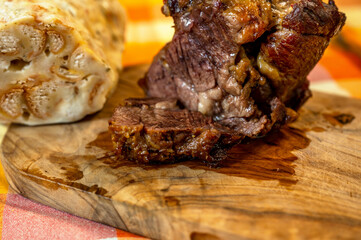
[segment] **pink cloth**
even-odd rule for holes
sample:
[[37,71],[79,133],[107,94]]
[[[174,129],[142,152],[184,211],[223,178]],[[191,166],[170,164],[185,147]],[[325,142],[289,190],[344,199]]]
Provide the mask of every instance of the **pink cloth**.
[[85,239],[89,240],[104,239],[121,239],[140,238],[135,236],[108,226],[71,215],[29,200],[17,194],[12,194],[10,193],[6,195],[4,193],[1,198],[2,200],[3,211],[2,226],[2,239],[9,239],[24,240],[35,239],[39,240],[58,239],[64,239],[81,240]]

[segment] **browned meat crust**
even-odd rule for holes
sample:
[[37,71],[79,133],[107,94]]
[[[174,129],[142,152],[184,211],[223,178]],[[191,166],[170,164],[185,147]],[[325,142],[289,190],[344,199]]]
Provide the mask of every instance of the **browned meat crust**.
[[118,107],[115,111],[110,123],[110,129],[112,133],[112,139],[115,145],[116,153],[125,158],[140,163],[168,163],[191,158],[197,158],[211,164],[215,165],[225,158],[227,149],[240,141],[241,137],[232,135],[228,129],[214,123],[210,117],[206,117],[201,113],[177,108],[173,101],[169,101],[160,99],[131,99],[126,102],[126,106]]

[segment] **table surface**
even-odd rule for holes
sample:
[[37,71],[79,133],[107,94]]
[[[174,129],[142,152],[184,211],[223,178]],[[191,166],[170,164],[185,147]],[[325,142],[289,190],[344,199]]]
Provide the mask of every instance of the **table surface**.
[[[9,190],[1,165],[0,167],[0,235],[2,239],[122,239],[141,238],[132,234],[110,227],[73,216],[33,202],[13,193]],[[361,0],[339,0],[335,1],[348,18],[347,23],[340,37],[333,41],[320,62],[309,76],[312,89],[344,96],[361,98]],[[162,16],[160,12],[162,0],[119,0],[126,8],[129,18],[126,49],[124,53],[124,66],[142,63],[149,63],[157,52],[172,36],[172,20]],[[0,125],[0,139],[2,139],[8,129],[8,125]]]

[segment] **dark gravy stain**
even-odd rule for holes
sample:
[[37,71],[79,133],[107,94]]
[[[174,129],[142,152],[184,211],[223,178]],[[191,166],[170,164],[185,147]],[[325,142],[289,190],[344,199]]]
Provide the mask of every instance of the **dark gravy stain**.
[[83,172],[78,170],[77,168],[73,168],[71,167],[69,168],[65,167],[61,167],[61,170],[64,170],[64,173],[63,173],[67,180],[72,181],[76,181],[82,179],[84,177]]
[[291,152],[293,151],[307,148],[311,142],[301,130],[289,127],[285,127],[278,131],[273,132],[264,138],[254,140],[246,144],[240,144],[233,148],[228,154],[227,160],[218,168],[214,169],[210,169],[196,161],[181,163],[192,168],[199,168],[211,170],[220,173],[232,176],[258,180],[278,180],[282,186],[290,186],[296,184],[298,181],[295,176],[295,167],[294,162],[299,158]]
[[325,120],[326,120],[331,124],[334,126],[337,126],[342,127],[345,125],[352,123],[355,118],[356,117],[351,114],[347,114],[335,113],[328,114],[324,113],[325,114],[322,114]]
[[[284,127],[279,131],[275,131],[264,138],[251,141],[246,144],[242,144],[235,146],[228,154],[228,158],[217,168],[210,168],[204,163],[196,160],[164,165],[139,165],[133,162],[126,160],[120,160],[112,153],[113,146],[110,133],[106,132],[100,133],[97,139],[87,145],[87,148],[96,147],[105,150],[104,157],[95,159],[95,156],[74,156],[63,154],[53,154],[48,157],[50,161],[60,172],[63,178],[56,178],[47,176],[47,173],[35,168],[25,169],[23,170],[29,178],[48,188],[53,189],[72,187],[107,197],[109,191],[97,185],[87,186],[76,181],[83,179],[83,173],[76,164],[75,160],[79,158],[85,158],[91,161],[101,161],[108,166],[114,169],[122,167],[140,167],[147,171],[171,168],[181,165],[197,170],[201,170],[212,171],[230,176],[259,180],[278,180],[281,185],[288,187],[296,184],[298,180],[295,175],[295,167],[294,162],[297,158],[292,151],[306,148],[310,144],[310,140],[306,136],[304,131],[290,127]],[[165,199],[167,206],[175,206],[180,203],[174,198]],[[323,129],[312,129],[315,131],[323,131]]]
[[[83,173],[80,169],[75,160],[80,156],[71,156],[64,154],[55,154],[55,153],[48,156],[48,160],[54,165],[55,165],[57,169],[61,169],[62,170],[61,174],[69,181],[76,181],[81,179],[84,177]],[[84,157],[89,158],[91,157],[88,157],[84,156]]]
[[49,189],[56,190],[60,188],[67,190],[68,190],[68,187],[71,187],[83,190],[84,191],[93,193],[106,197],[111,197],[107,195],[108,191],[105,189],[97,185],[87,186],[83,184],[76,182],[59,178],[49,177],[44,173],[40,170],[36,168],[31,168],[33,169],[26,169],[28,170],[23,169],[23,172],[26,173],[26,177],[27,177],[33,181],[37,182],[40,185],[44,186]]
[[164,198],[165,204],[169,207],[175,207],[180,205],[180,201],[176,198],[172,196],[165,196]]
[[[111,137],[109,132],[101,133],[97,139],[89,144],[109,151],[106,156],[102,159],[103,163],[114,169],[124,166],[129,167],[140,167],[147,171],[175,167],[179,165],[183,165],[192,169],[212,171],[231,176],[259,180],[278,180],[282,186],[290,186],[296,184],[297,180],[295,176],[295,167],[294,162],[298,157],[291,152],[297,150],[304,149],[308,147],[311,141],[307,137],[304,131],[290,127],[284,127],[279,131],[275,131],[264,138],[251,141],[247,144],[240,144],[233,148],[228,154],[228,158],[222,165],[217,168],[210,168],[204,163],[196,160],[164,165],[140,165],[130,161],[126,160],[117,159],[111,151],[112,147]],[[319,128],[311,130],[319,132],[324,131],[324,129]]]
[[308,130],[306,130],[306,132],[308,131],[319,132],[317,133],[324,132],[327,130],[325,128],[319,127],[314,127]]
[[219,237],[212,234],[206,233],[196,232],[192,232],[190,235],[190,240],[221,240],[221,238],[219,238]]
[[51,154],[46,158],[53,164],[54,170],[52,171],[59,171],[59,175],[63,177],[52,177],[48,176],[48,172],[39,169],[35,167],[32,167],[21,170],[26,174],[24,175],[37,183],[51,189],[56,190],[60,188],[67,190],[70,186],[88,192],[94,193],[106,197],[111,197],[107,195],[108,191],[105,189],[96,185],[88,186],[83,184],[75,181],[81,180],[84,176],[83,172],[81,171],[79,167],[76,163],[76,159],[82,158],[88,161],[96,160],[95,156],[83,156],[73,155],[67,154],[57,153],[55,154]]
[[113,151],[113,147],[111,137],[111,135],[109,131],[105,131],[105,132],[100,133],[95,140],[87,144],[87,148],[93,147],[97,147],[110,152]]

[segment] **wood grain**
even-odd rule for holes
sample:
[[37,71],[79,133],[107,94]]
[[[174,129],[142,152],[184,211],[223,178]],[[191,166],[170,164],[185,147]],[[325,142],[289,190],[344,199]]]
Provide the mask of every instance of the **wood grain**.
[[301,116],[297,122],[265,138],[234,148],[221,169],[210,169],[200,162],[186,162],[163,166],[144,166],[125,161],[117,162],[112,155],[110,138],[107,132],[107,123],[113,108],[125,98],[142,96],[142,92],[135,83],[144,73],[146,66],[127,68],[121,77],[122,81],[113,97],[103,111],[74,124],[33,127],[13,125],[7,134],[2,145],[2,162],[11,188],[26,197],[54,208],[138,234],[156,239],[361,239],[361,101],[318,93],[313,97],[301,111]]

